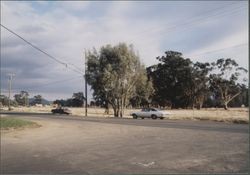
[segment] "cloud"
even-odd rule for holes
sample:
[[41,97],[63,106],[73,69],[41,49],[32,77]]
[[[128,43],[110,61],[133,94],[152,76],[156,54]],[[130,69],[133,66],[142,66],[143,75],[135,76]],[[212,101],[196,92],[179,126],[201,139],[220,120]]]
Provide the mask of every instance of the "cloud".
[[62,8],[66,10],[75,11],[81,11],[85,9],[89,6],[90,2],[88,1],[72,1],[74,2],[70,1],[63,1],[59,2],[59,8]]
[[[188,2],[139,2],[125,1],[119,2],[113,1],[104,3],[100,2],[75,1],[49,2],[43,3],[39,2],[1,2],[2,10],[1,14],[2,23],[22,36],[43,50],[66,63],[72,63],[83,70],[84,66],[84,49],[91,49],[95,46],[98,50],[103,45],[110,44],[114,45],[120,42],[126,42],[133,45],[138,51],[143,62],[148,66],[157,63],[156,57],[164,54],[165,51],[171,49],[183,52],[185,56],[204,52],[229,46],[243,42],[249,42],[241,38],[248,38],[247,30],[248,30],[247,14],[245,10],[237,14],[233,14],[229,17],[204,19],[199,23],[190,24],[190,26],[181,26],[182,22],[195,18],[204,11],[225,6],[233,2],[200,2],[196,3]],[[82,90],[84,86],[82,78],[70,81],[63,82],[46,86],[41,85],[51,82],[79,76],[77,73],[56,62],[50,58],[34,49],[1,27],[1,56],[2,60],[1,81],[1,88],[7,89],[7,80],[6,73],[11,72],[16,72],[16,77],[14,85],[16,89],[24,90],[34,84],[42,86],[35,89],[37,93],[41,92],[45,96],[51,99],[69,97],[75,92]],[[224,54],[239,55],[238,60],[244,60],[239,62],[245,65],[248,60],[246,56],[247,48],[242,48],[224,52]],[[235,6],[230,4],[230,8],[226,7],[222,10],[229,12]],[[170,30],[168,28],[175,25],[179,26]],[[237,6],[247,4],[241,1]],[[232,26],[232,19],[235,25]],[[67,66],[73,68],[70,64]],[[206,61],[209,59],[202,59]]]

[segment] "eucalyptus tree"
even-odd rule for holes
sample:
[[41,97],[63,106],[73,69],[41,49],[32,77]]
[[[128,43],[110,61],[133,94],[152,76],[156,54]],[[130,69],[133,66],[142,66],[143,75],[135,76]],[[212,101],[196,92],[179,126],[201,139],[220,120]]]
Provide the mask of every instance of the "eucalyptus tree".
[[101,103],[107,107],[111,105],[113,109],[115,117],[122,117],[124,114],[124,110],[129,104],[129,100],[135,95],[136,91],[136,83],[139,81],[144,81],[140,78],[143,76],[142,73],[144,71],[141,63],[138,55],[136,55],[134,49],[132,45],[128,46],[124,43],[119,44],[114,46],[108,45],[102,47],[98,53],[95,48],[93,51],[88,51],[87,56],[87,72],[86,76],[88,84],[90,84],[93,91],[93,96],[97,102]]
[[29,98],[28,100],[29,93],[26,91],[22,91],[18,94],[16,94],[14,95],[15,101],[16,101],[18,105],[27,106],[29,105]]
[[212,63],[213,67],[213,72],[210,76],[210,89],[214,92],[215,96],[224,107],[227,111],[228,107],[228,103],[238,96],[238,95],[242,93],[242,89],[246,88],[244,83],[248,82],[246,78],[245,78],[247,71],[245,68],[241,67],[237,64],[235,60],[228,58],[227,59],[221,58],[223,59],[218,59],[217,61]]
[[42,104],[42,96],[38,94],[39,95],[35,95],[34,98],[34,99],[33,103],[36,104]]
[[191,92],[189,95],[192,107],[193,109],[195,106],[199,109],[201,109],[205,100],[208,98],[210,92],[209,89],[209,73],[211,72],[212,68],[210,64],[206,62],[206,63],[197,62],[192,65],[192,70],[191,74],[192,74],[190,82],[191,84],[190,88],[191,87],[190,91],[187,90],[186,92]]
[[186,92],[191,89],[192,71],[192,60],[183,58],[182,53],[174,51],[166,51],[164,56],[159,57],[155,58],[160,62],[156,65],[154,65],[147,68],[148,76],[152,79],[154,88],[155,90],[155,94],[153,99],[154,103],[161,105],[159,106],[164,106],[169,105],[173,108],[186,107],[190,104],[190,95],[193,94]]

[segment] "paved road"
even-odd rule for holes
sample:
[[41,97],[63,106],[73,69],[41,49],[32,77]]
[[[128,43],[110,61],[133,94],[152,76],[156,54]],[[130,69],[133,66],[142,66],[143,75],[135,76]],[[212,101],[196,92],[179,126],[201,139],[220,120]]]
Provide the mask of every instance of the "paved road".
[[29,119],[40,123],[42,127],[9,132],[2,134],[1,141],[1,173],[21,173],[25,174],[40,173],[78,173],[82,174],[125,173],[212,173],[224,173],[247,172],[249,149],[249,142],[248,125],[244,124],[234,124],[204,121],[155,120],[147,119],[142,120],[111,118],[91,118],[45,114],[40,115],[20,113],[13,113],[7,117],[19,117]]
[[25,116],[40,117],[53,119],[64,120],[87,121],[92,122],[107,123],[111,124],[132,125],[140,126],[155,127],[169,128],[184,129],[199,130],[212,131],[216,131],[237,133],[249,133],[249,125],[245,124],[236,124],[220,122],[208,121],[201,121],[179,120],[167,120],[169,119],[161,120],[144,119],[120,118],[116,118],[88,117],[71,116],[63,115],[54,115],[50,113],[31,113],[6,112],[1,114],[7,114],[14,117],[21,117]]

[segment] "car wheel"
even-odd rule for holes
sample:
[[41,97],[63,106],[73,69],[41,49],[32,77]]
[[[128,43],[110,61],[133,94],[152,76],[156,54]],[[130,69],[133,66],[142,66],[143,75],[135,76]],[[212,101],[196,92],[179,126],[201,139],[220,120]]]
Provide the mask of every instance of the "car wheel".
[[131,115],[133,116],[133,119],[137,119],[138,118],[136,114]]
[[165,119],[163,118],[165,117],[160,117],[161,120]]
[[153,119],[157,119],[157,116],[156,115],[152,115],[151,118]]

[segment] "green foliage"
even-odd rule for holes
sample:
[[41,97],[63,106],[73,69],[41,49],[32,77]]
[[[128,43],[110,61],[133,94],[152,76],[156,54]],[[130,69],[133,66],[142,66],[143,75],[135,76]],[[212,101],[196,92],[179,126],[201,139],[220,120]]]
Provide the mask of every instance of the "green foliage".
[[[94,91],[93,95],[96,101],[101,104],[108,108],[109,103],[111,105],[114,111],[114,114],[117,118],[118,116],[122,117],[124,112],[124,108],[129,105],[129,101],[136,93],[136,84],[138,84],[138,81],[143,81],[142,77],[145,76],[146,78],[145,69],[141,64],[139,58],[135,53],[132,45],[128,46],[123,43],[121,43],[115,46],[107,45],[101,48],[98,54],[95,48],[91,53],[89,50],[87,57],[88,60],[87,65],[88,69],[86,77],[88,82],[91,86]],[[146,100],[149,97],[145,97]]]
[[214,73],[210,75],[210,88],[213,93],[214,93],[215,99],[217,99],[221,105],[223,105],[226,110],[228,107],[228,103],[234,99],[236,97],[241,94],[242,91],[246,88],[244,84],[245,80],[247,79],[243,79],[241,83],[239,80],[240,76],[245,76],[243,75],[247,73],[247,70],[241,67],[239,67],[235,60],[229,58],[227,59],[222,59],[224,58],[217,60],[217,62],[212,62]]
[[34,99],[33,104],[42,104],[42,96],[41,95],[37,95],[33,97],[35,98]]
[[23,120],[14,118],[10,118],[2,117],[0,119],[0,125],[1,129],[13,128],[17,128],[26,126],[37,125],[35,122],[30,122],[32,121]]
[[73,93],[73,95],[71,101],[71,106],[74,107],[82,107],[84,103],[85,98],[83,94],[83,92],[79,92],[77,93]]
[[71,98],[64,100],[65,99],[58,100],[58,99],[53,102],[53,104],[56,104],[60,106],[76,107],[82,107],[84,103],[85,98],[83,94],[83,92],[76,92],[78,93],[73,93],[72,98]]
[[[165,56],[157,57],[157,59],[161,62],[156,65],[151,66],[147,68],[148,76],[152,79],[155,92],[153,99],[153,105],[160,106],[170,106],[173,108],[178,108],[197,107],[199,110],[205,102],[207,106],[222,105],[227,109],[227,104],[240,94],[246,88],[243,82],[246,81],[246,78],[240,81],[239,80],[247,71],[245,68],[239,67],[235,60],[229,58],[227,59],[219,59],[211,64],[198,62],[194,63],[189,59],[183,58],[181,53],[173,51],[166,51]],[[238,103],[242,101],[238,99]]]
[[29,94],[27,91],[22,91],[18,94],[16,94],[14,95],[15,101],[16,101],[18,105],[24,106],[28,106],[29,104],[28,98]]
[[161,62],[158,64],[147,68],[148,74],[152,79],[154,86],[155,91],[155,95],[153,100],[155,104],[159,104],[161,106],[170,106],[174,108],[184,107],[188,105],[190,97],[192,94],[190,91],[192,84],[191,84],[193,79],[192,75],[192,62],[188,59],[183,58],[181,53],[172,51],[167,51],[164,56],[156,58]]
[[150,105],[152,96],[154,92],[153,84],[151,80],[148,80],[148,79],[144,66],[142,66],[141,71],[141,72],[139,75],[139,81],[136,82],[135,87],[135,92],[133,96],[132,96],[130,100],[130,105],[131,103],[132,107],[147,107]]
[[6,106],[7,106],[9,101],[7,96],[3,95],[0,95],[0,101],[1,105]]
[[[194,63],[188,58],[184,58],[180,52],[172,51],[167,51],[164,56],[155,58],[160,62],[145,69],[141,64],[139,58],[134,52],[133,47],[122,43],[116,46],[106,45],[98,52],[94,49],[93,52],[89,51],[87,55],[87,66],[88,68],[86,78],[88,83],[94,91],[93,95],[95,100],[96,105],[107,108],[111,105],[114,111],[114,116],[122,116],[124,108],[131,104],[134,107],[139,107],[152,105],[155,106],[169,106],[173,108],[202,108],[204,104],[207,107],[212,107],[224,104],[227,109],[227,105],[230,101],[232,106],[241,106],[240,103],[248,104],[247,97],[247,89],[242,82],[246,81],[246,78],[240,81],[240,77],[248,71],[238,65],[234,59],[219,59],[215,62],[211,63],[204,63],[198,62]],[[245,95],[240,95],[243,90]]]
[[195,106],[199,109],[202,108],[203,105],[205,100],[207,99],[210,94],[208,85],[209,81],[209,79],[208,75],[212,69],[212,68],[209,63],[205,63],[197,62],[196,63],[192,65],[192,72],[190,84],[190,88],[188,92],[192,92],[190,93],[189,94],[189,100],[191,103],[193,109]]

